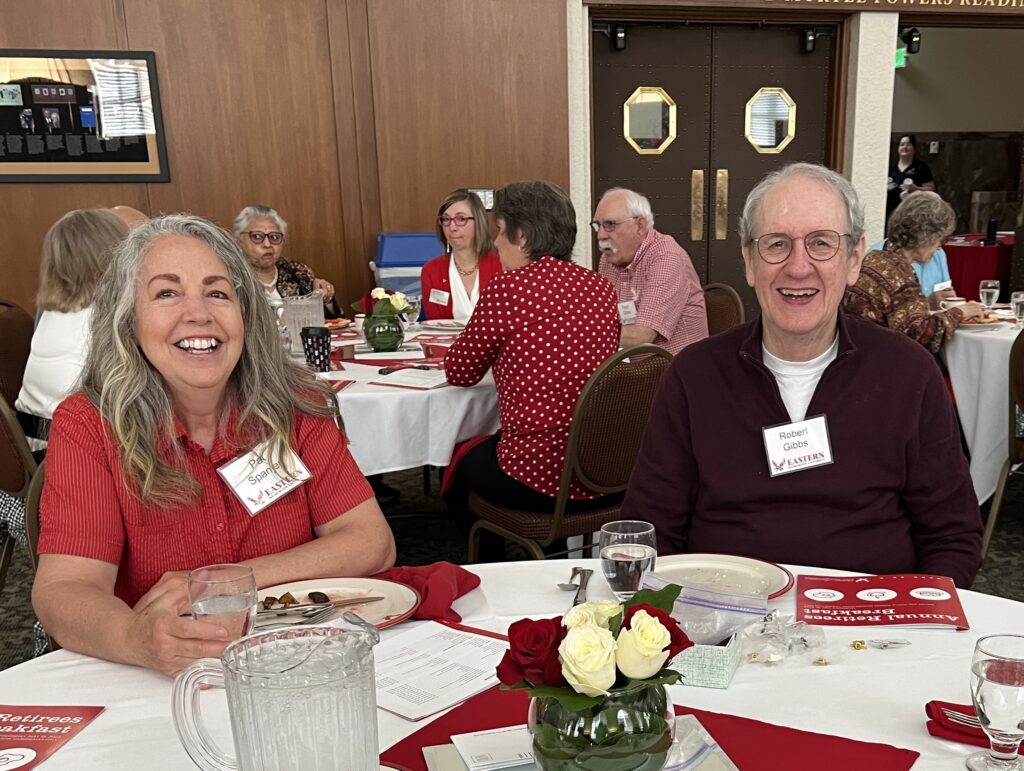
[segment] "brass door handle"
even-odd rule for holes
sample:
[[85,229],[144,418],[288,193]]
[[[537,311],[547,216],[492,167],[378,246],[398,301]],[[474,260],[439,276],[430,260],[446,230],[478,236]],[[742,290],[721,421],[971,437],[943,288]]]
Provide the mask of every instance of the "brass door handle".
[[729,171],[725,169],[718,169],[716,173],[715,196],[715,240],[725,240],[727,236],[728,224],[728,203]]
[[704,230],[704,169],[693,169],[691,175],[691,241],[702,241]]

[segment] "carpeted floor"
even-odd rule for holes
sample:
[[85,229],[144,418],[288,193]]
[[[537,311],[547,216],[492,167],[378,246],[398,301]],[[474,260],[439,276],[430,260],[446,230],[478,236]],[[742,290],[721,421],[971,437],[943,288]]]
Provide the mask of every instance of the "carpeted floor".
[[[436,473],[431,476],[432,493],[424,494],[422,471],[418,469],[386,475],[385,482],[402,490],[401,501],[383,507],[395,536],[398,552],[398,564],[419,565],[441,560],[462,563],[466,562],[466,550],[456,530],[446,516],[440,496]],[[987,560],[972,589],[1024,602],[1024,481],[1019,476],[1011,481]],[[0,595],[0,670],[31,657],[33,616],[30,604],[32,569],[27,556],[19,552],[9,572],[6,586]],[[510,550],[509,558],[523,558]]]

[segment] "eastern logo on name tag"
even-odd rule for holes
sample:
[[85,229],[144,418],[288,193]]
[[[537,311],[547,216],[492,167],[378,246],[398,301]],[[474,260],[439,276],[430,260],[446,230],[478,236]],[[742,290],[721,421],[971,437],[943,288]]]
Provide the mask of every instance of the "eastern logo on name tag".
[[250,451],[220,466],[218,472],[253,517],[268,506],[276,502],[311,478],[310,472],[290,446],[279,461],[273,461],[269,456],[269,440]]
[[436,288],[430,290],[429,301],[439,305],[447,305],[450,298],[450,293]]
[[797,472],[833,463],[832,453],[829,438],[826,416],[822,414],[800,421],[767,427],[762,429],[767,458],[771,477]]
[[624,325],[635,323],[637,316],[637,309],[635,300],[618,302],[618,310],[620,318],[620,323]]

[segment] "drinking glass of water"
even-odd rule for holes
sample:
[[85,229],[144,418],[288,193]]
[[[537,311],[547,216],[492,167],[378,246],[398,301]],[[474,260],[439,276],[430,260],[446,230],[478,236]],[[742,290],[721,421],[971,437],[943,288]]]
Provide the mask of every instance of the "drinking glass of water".
[[419,318],[422,305],[422,300],[421,296],[412,295],[405,297],[409,308],[404,312],[407,329],[417,324]]
[[247,635],[252,629],[255,617],[257,601],[257,589],[253,572],[249,566],[238,564],[218,564],[193,570],[188,576],[188,590],[194,619],[222,626],[228,633],[228,639],[234,640]]
[[998,300],[1000,289],[1000,282],[997,280],[982,280],[979,285],[979,298],[986,312],[990,311],[992,307]]
[[646,573],[654,569],[656,554],[655,527],[651,524],[643,521],[631,520],[622,520],[608,523],[601,527],[599,542],[600,556],[603,573],[617,599],[621,601],[629,600],[639,588]]
[[996,634],[980,638],[976,644],[971,667],[971,689],[974,706],[982,727],[990,742],[990,751],[973,754],[967,760],[967,768],[977,771],[1020,771],[1022,765],[1017,754],[1024,735],[1024,635]]
[[1011,294],[1011,308],[1016,318],[1016,328],[1019,329],[1024,328],[1024,291],[1018,291]]

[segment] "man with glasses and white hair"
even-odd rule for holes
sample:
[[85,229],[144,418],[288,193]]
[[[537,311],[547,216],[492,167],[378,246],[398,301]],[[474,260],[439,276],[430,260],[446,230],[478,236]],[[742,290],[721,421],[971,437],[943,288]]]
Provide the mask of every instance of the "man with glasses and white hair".
[[750,192],[739,225],[747,282],[756,290],[761,318],[686,348],[664,377],[623,506],[623,517],[650,520],[657,529],[660,552],[723,552],[782,562],[874,573],[925,573],[951,576],[959,587],[969,587],[980,565],[981,518],[960,443],[956,416],[933,357],[910,338],[839,310],[846,288],[857,281],[865,246],[863,215],[854,189],[843,177],[823,167],[801,162],[771,173]]
[[632,190],[612,188],[603,195],[596,209],[591,225],[597,235],[601,256],[599,272],[615,286],[621,326],[620,343],[623,347],[645,343],[656,343],[674,355],[688,345],[709,335],[703,289],[688,255],[674,238],[654,230],[654,217],[648,199]]

